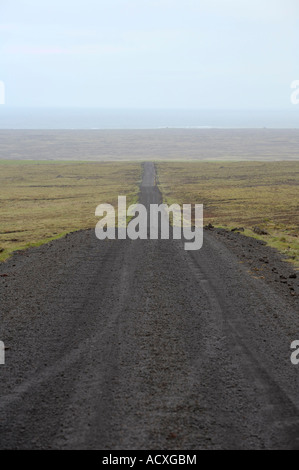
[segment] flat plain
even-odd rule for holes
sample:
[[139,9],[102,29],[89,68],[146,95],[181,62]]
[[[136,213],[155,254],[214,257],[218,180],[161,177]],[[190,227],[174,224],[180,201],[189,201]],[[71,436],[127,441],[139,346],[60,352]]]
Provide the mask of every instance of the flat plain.
[[[270,246],[278,249],[287,256],[290,261],[299,265],[299,161],[287,162],[232,162],[160,163],[156,164],[158,169],[159,187],[167,204],[180,203],[204,204],[204,217],[205,223],[228,229],[240,228],[244,230],[244,234],[265,240]],[[254,229],[260,229],[268,234],[263,235],[255,233]]]
[[142,168],[139,163],[80,163],[17,161],[1,161],[0,163],[0,261],[5,260],[13,251],[39,245],[64,235],[69,232],[94,227],[98,219],[94,216],[97,205],[108,202],[116,207],[118,195],[126,195],[129,204],[137,201]]
[[[166,201],[181,203],[185,202],[205,204],[205,222],[230,229],[239,225],[244,227],[246,235],[262,238],[269,244],[287,255],[298,266],[298,201],[299,129],[159,129],[155,130],[0,130],[0,194],[1,206],[0,261],[6,259],[12,251],[48,241],[70,231],[94,227],[94,207],[102,202],[116,203],[117,194],[128,194],[130,201],[136,201],[142,171],[141,163],[150,159],[157,164],[160,188]],[[269,235],[261,236],[252,231],[255,224],[267,231]]]
[[246,160],[255,161],[299,160],[299,129],[158,129],[156,130],[24,130],[0,130],[0,159],[95,161],[174,160],[242,161]]

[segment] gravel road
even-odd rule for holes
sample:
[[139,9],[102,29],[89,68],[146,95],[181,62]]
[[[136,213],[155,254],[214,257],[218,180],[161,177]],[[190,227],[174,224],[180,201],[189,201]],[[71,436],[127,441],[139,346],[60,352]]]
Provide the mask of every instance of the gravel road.
[[[0,338],[6,345],[6,364],[0,367],[0,449],[153,449],[264,449],[299,448],[299,368],[290,363],[290,343],[299,338],[298,279],[288,277],[293,272],[273,251],[257,242],[237,234],[228,234],[215,230],[205,230],[203,248],[196,252],[184,251],[182,240],[96,240],[94,230],[77,232],[41,247],[18,253],[0,267],[0,288],[1,310]],[[139,201],[146,205],[160,201],[161,197],[155,182],[154,164],[146,163]],[[252,274],[255,261],[266,266],[264,276]]]

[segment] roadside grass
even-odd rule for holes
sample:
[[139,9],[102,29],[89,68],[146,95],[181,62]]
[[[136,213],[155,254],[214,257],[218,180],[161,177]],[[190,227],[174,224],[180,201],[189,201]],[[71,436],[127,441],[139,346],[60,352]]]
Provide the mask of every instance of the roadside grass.
[[98,204],[108,203],[116,207],[118,195],[126,195],[128,204],[137,203],[142,169],[140,163],[100,163],[60,162],[10,161],[0,160],[0,261],[4,261],[15,251],[42,244],[61,237],[70,232],[82,229],[94,228],[98,220],[95,216],[95,210]]
[[[204,204],[204,224],[211,223],[215,226],[225,228],[229,230],[236,227],[244,227],[244,235],[264,240],[269,245],[279,250],[298,268],[299,262],[299,162],[280,161],[282,162],[203,162],[181,163],[157,163],[158,183],[164,199],[167,204],[177,203],[182,205],[183,203]],[[257,235],[252,229],[257,226],[269,235]]]

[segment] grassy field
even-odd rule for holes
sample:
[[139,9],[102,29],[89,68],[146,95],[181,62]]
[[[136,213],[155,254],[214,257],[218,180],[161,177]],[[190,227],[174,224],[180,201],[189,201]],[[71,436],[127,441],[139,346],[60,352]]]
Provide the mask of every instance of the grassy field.
[[2,160],[0,164],[0,261],[4,261],[12,252],[16,250],[38,245],[59,237],[71,231],[88,228],[94,228],[98,219],[94,215],[96,206],[102,203],[109,203],[117,206],[117,195],[126,195],[130,204],[137,201],[142,168],[139,163],[73,163],[57,162],[53,163],[37,162],[6,161]]
[[[159,185],[165,201],[169,204],[176,202],[180,204],[187,203],[204,203],[204,223],[231,229],[235,227],[244,227],[246,235],[263,239],[269,244],[287,255],[289,260],[299,267],[299,161],[296,162],[232,162],[161,163],[157,163]],[[269,233],[260,236],[253,232],[255,225]]]
[[[142,169],[140,163],[103,163],[10,161],[0,160],[0,261],[5,260],[13,251],[41,244],[61,236],[71,231],[88,228],[94,228],[98,219],[94,215],[96,205],[103,203],[110,203],[117,206],[117,195],[127,195],[129,204],[137,201]],[[230,229],[236,227],[244,227],[245,234],[266,240],[269,245],[277,248],[288,256],[290,260],[299,266],[299,162],[286,162],[221,162],[157,163],[159,185],[166,203],[203,203],[205,222]],[[255,225],[269,233],[261,236],[252,231]]]

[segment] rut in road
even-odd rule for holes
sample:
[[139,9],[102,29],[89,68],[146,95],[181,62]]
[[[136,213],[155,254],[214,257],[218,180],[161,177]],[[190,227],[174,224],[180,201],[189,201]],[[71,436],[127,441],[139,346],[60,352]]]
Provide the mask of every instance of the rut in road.
[[[204,247],[197,252],[184,252],[182,240],[97,240],[93,231],[81,231],[51,244],[31,251],[29,256],[15,257],[7,263],[8,278],[1,285],[1,336],[9,346],[5,367],[1,367],[0,430],[0,448],[112,449],[196,449],[297,448],[299,435],[298,392],[298,373],[290,361],[290,345],[299,329],[298,314],[288,306],[283,298],[261,280],[252,278],[231,252],[208,232],[204,234]],[[145,163],[139,201],[146,206],[161,201],[161,195],[155,183],[156,173],[153,163]]]

